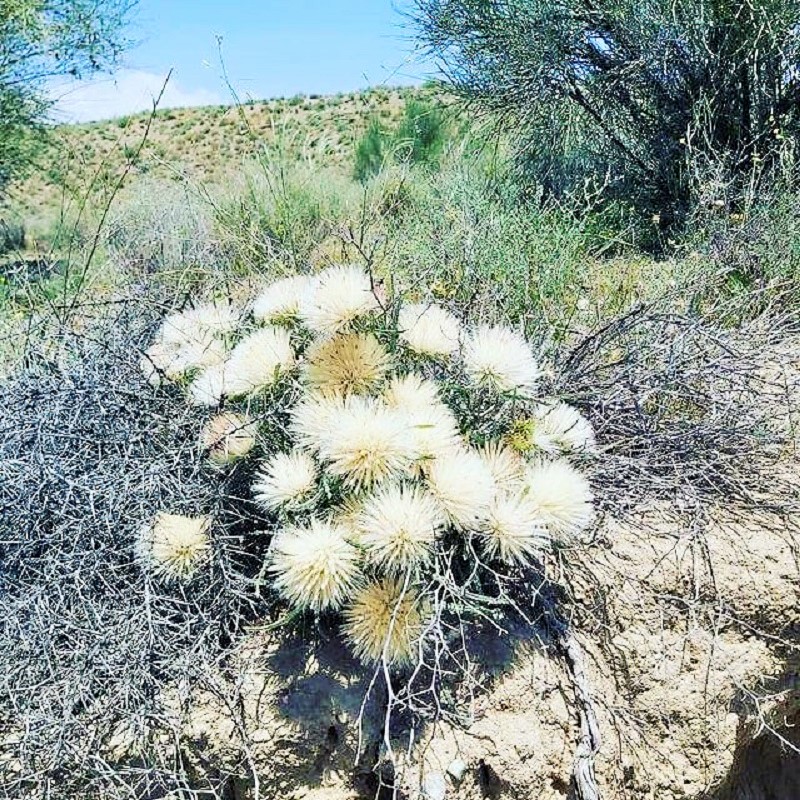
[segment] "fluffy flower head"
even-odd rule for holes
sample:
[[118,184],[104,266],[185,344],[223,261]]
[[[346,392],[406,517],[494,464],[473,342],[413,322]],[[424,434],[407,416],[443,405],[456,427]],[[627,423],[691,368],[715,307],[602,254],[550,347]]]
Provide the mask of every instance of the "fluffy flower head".
[[587,527],[593,519],[593,494],[586,478],[564,459],[551,461],[541,461],[532,463],[526,471],[525,480],[526,495],[555,539],[567,540]]
[[320,449],[321,457],[328,462],[328,472],[342,477],[348,488],[355,489],[370,486],[388,478],[398,478],[408,473],[415,456],[415,444],[404,415],[373,399],[369,399],[362,402],[346,404],[331,416],[331,426],[323,436]]
[[192,405],[213,407],[219,405],[225,392],[226,386],[226,364],[223,362],[206,368],[194,378],[188,389],[189,399]]
[[358,552],[354,546],[347,541],[346,532],[339,526],[313,519],[309,527],[285,529],[278,534],[272,543],[270,571],[275,575],[274,583],[281,595],[297,608],[319,611],[339,608],[352,593],[357,584],[359,576]]
[[303,300],[313,291],[316,284],[316,278],[300,274],[280,279],[265,287],[254,301],[252,312],[256,320],[272,323],[280,323],[290,321],[298,317]]
[[319,393],[312,393],[301,400],[291,411],[290,429],[296,438],[298,444],[314,452],[318,452],[325,441],[336,420],[343,413],[346,408],[358,405],[364,405],[364,399],[360,397],[349,397],[345,398],[339,395],[331,395]]
[[352,603],[344,612],[345,621],[344,631],[358,657],[369,664],[385,660],[389,664],[402,665],[411,664],[418,650],[420,637],[423,631],[426,608],[417,591],[409,586],[404,593],[402,582],[391,578],[369,583],[357,593]]
[[501,442],[495,441],[489,441],[479,451],[493,478],[497,489],[507,491],[517,488],[521,485],[524,473],[525,463],[522,458],[515,450]]
[[201,432],[201,445],[208,453],[209,458],[214,464],[222,465],[230,463],[247,454],[255,444],[256,440],[257,425],[250,419],[242,415],[230,412],[226,412],[215,416],[206,423]]
[[399,313],[398,324],[401,338],[413,352],[433,357],[449,355],[459,349],[460,325],[456,317],[438,305],[410,304],[402,307]]
[[372,334],[364,334],[346,333],[318,342],[310,348],[304,372],[305,379],[310,386],[323,392],[340,394],[361,393],[369,390],[382,379],[388,367],[388,355],[383,347]]
[[463,449],[463,440],[459,432],[457,420],[449,408],[442,403],[431,404],[427,409],[410,412],[406,414],[414,441],[415,457],[418,467],[424,469],[429,462],[443,455],[454,453]]
[[383,395],[386,403],[391,407],[410,412],[425,411],[432,405],[441,403],[437,386],[434,382],[413,373],[400,377],[395,377],[389,382]]
[[195,378],[189,388],[189,399],[195,405],[216,406],[225,396],[236,398],[272,385],[281,375],[294,367],[295,359],[288,331],[275,327],[266,327],[253,332],[237,344],[226,361],[208,367]]
[[448,407],[441,401],[436,383],[412,373],[404,376],[392,378],[383,394],[386,405],[405,414],[410,432],[414,439],[415,460],[419,466],[424,467],[425,463],[443,453],[448,453],[461,448],[462,442],[456,418]]
[[305,452],[297,450],[290,453],[279,453],[272,456],[263,464],[256,477],[253,487],[254,498],[261,507],[268,511],[283,507],[296,507],[306,501],[315,492],[317,477],[317,468],[312,458]]
[[488,386],[500,392],[515,392],[522,395],[529,396],[534,395],[539,374],[538,366],[529,345],[521,335],[505,327],[482,325],[470,334],[465,343],[464,350],[464,360],[466,371],[475,383]]
[[437,531],[445,522],[441,509],[432,497],[418,487],[398,485],[391,485],[379,490],[365,501],[355,520],[359,543],[365,550],[369,561],[390,573],[403,572],[417,567],[429,559]]
[[594,432],[590,422],[576,409],[565,403],[541,404],[536,413],[532,433],[532,443],[534,447],[549,453],[574,451],[593,452],[597,449]]
[[219,364],[225,359],[227,352],[224,343],[210,334],[203,334],[202,337],[188,339],[181,343],[168,343],[158,338],[145,352],[140,362],[140,367],[147,381],[154,386],[160,385],[163,378],[172,381],[178,380],[191,371]]
[[159,577],[167,581],[188,580],[207,559],[210,552],[209,530],[211,523],[210,517],[192,517],[162,513],[157,514],[154,520],[140,529],[135,544],[136,555],[143,564]]
[[547,529],[536,507],[524,493],[519,492],[498,492],[490,504],[486,522],[481,526],[480,533],[484,541],[487,554],[506,563],[524,563],[529,556],[542,551],[550,541]]
[[241,315],[240,311],[228,303],[218,302],[211,302],[197,305],[192,308],[170,314],[165,317],[159,330],[158,339],[164,343],[181,346],[190,342],[204,341],[209,335],[216,336],[231,332],[239,322]]
[[314,289],[302,303],[300,311],[301,317],[311,330],[325,334],[332,334],[341,330],[354,320],[381,307],[375,295],[370,276],[358,265],[341,265],[328,268],[317,276],[317,283]]
[[257,390],[274,384],[281,374],[291,370],[295,363],[295,357],[291,346],[289,332],[279,327],[266,327],[251,333],[236,345],[225,364],[224,393],[232,397],[239,397]]
[[477,529],[486,518],[495,490],[494,482],[487,466],[479,454],[473,450],[463,449],[458,451],[443,454],[430,462],[427,468],[427,482],[431,493],[441,505],[453,523],[462,529],[471,530]]

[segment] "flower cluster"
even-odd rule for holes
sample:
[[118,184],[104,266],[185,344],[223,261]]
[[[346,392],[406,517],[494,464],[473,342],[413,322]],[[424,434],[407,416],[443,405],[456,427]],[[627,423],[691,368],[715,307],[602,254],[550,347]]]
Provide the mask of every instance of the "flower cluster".
[[[550,546],[572,542],[593,521],[593,492],[571,457],[596,451],[593,427],[574,407],[539,396],[540,373],[535,355],[525,337],[509,327],[483,324],[468,328],[444,307],[383,297],[366,271],[353,265],[332,267],[316,275],[286,277],[266,287],[256,299],[238,337],[227,340],[239,316],[208,304],[166,319],[142,366],[148,378],[183,381],[190,403],[218,409],[201,434],[202,445],[215,465],[223,466],[252,452],[261,453],[251,492],[274,532],[266,558],[274,589],[294,610],[340,613],[345,636],[362,660],[405,664],[422,652],[436,588],[454,560],[473,564],[472,574],[537,565]],[[186,579],[208,550],[207,526],[194,531],[196,557],[190,557],[170,518],[163,514],[139,543],[154,571]],[[259,420],[251,401],[257,397],[288,422],[279,448],[259,434]],[[164,552],[173,538],[183,549],[179,555]]]

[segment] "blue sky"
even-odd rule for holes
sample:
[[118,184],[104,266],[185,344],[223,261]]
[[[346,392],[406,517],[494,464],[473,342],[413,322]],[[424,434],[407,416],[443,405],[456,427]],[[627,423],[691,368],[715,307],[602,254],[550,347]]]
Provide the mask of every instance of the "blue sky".
[[81,83],[62,83],[52,89],[59,100],[55,114],[59,119],[80,121],[105,118],[148,108],[170,68],[174,69],[162,105],[196,105],[231,101],[231,94],[223,81],[217,37],[222,37],[222,54],[229,79],[241,99],[286,96],[301,93],[333,93],[382,84],[392,85],[417,83],[431,74],[432,68],[415,53],[412,31],[403,11],[409,9],[409,0],[237,0],[141,0],[127,33],[134,43],[116,74]]

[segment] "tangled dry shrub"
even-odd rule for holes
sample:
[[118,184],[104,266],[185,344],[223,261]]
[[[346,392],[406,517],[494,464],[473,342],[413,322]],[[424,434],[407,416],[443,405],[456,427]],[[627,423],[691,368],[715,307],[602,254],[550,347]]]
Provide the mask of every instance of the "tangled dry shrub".
[[[181,770],[165,741],[172,738],[159,698],[163,687],[191,683],[225,648],[242,621],[247,565],[231,537],[229,547],[214,547],[202,580],[185,590],[182,584],[164,586],[137,566],[133,546],[140,524],[157,510],[214,515],[216,539],[234,536],[241,519],[226,497],[230,490],[211,475],[196,447],[199,417],[178,394],[151,389],[143,381],[138,362],[146,337],[139,307],[122,310],[89,336],[66,338],[57,360],[34,350],[28,353],[29,368],[0,385],[0,396],[7,411],[0,422],[0,630],[0,784],[3,796],[152,796],[181,787]],[[115,763],[115,751],[126,752],[126,763]]]
[[699,511],[706,502],[723,501],[747,514],[780,512],[793,493],[788,490],[788,475],[777,467],[791,446],[793,430],[791,399],[794,379],[784,373],[782,349],[799,330],[795,314],[765,315],[737,327],[723,327],[704,317],[674,313],[667,301],[638,308],[611,322],[554,360],[561,366],[555,379],[563,394],[589,415],[603,444],[602,468],[592,478],[600,487],[598,502],[604,511],[618,515],[633,504],[662,501],[677,502],[689,512]]

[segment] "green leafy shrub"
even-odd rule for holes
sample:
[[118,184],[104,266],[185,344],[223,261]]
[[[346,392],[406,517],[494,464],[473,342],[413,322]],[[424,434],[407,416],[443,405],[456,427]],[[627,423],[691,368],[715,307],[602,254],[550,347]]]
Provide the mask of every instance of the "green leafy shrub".
[[395,144],[395,156],[398,160],[416,164],[437,165],[445,140],[445,122],[442,110],[434,104],[415,99],[406,102],[402,119],[394,136]]
[[355,179],[363,183],[371,177],[379,173],[384,163],[386,156],[386,135],[378,120],[372,118],[366,131],[357,144],[355,154],[355,162],[354,175]]
[[132,4],[123,0],[5,0],[0,5],[0,148],[0,191],[14,177],[21,175],[37,154],[46,114],[53,104],[48,79],[59,76],[77,77],[115,65],[124,41],[121,31],[128,19]]
[[0,219],[0,255],[11,252],[24,250],[25,245],[25,229],[22,223]]

